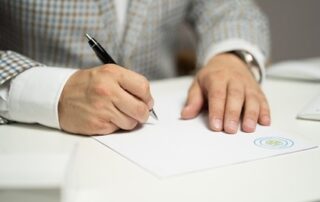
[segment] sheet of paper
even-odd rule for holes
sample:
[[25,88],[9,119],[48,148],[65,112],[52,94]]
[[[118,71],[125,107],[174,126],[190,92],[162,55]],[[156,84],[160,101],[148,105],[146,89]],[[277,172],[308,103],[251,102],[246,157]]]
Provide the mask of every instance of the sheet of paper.
[[148,122],[141,127],[131,132],[120,132],[115,134],[95,137],[95,139],[99,141],[126,158],[159,177],[166,177],[191,172],[249,161],[315,148],[316,146],[308,143],[301,139],[274,130],[269,127],[258,127],[254,134],[250,134],[239,132],[235,135],[230,135],[219,132],[213,132],[208,129],[206,115],[204,114],[195,119],[186,121],[179,119],[181,108],[185,100],[185,92],[169,93],[159,94],[154,98],[157,102],[154,108],[158,115],[160,121],[156,121],[150,118]]

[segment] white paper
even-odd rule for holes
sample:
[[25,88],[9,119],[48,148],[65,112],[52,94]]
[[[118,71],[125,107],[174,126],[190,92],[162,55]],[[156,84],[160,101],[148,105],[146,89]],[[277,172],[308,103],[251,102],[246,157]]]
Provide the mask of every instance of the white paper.
[[188,121],[179,119],[181,108],[185,100],[185,93],[176,92],[172,93],[159,94],[155,99],[158,103],[154,108],[160,120],[156,121],[151,118],[142,127],[130,132],[121,132],[114,134],[94,137],[99,141],[126,158],[159,177],[166,177],[196,171],[250,161],[268,157],[309,149],[317,147],[302,140],[284,133],[273,130],[269,127],[258,127],[255,133],[250,134],[239,132],[235,135],[231,135],[220,132],[214,132],[208,129],[207,124],[207,116],[203,114],[197,118]]

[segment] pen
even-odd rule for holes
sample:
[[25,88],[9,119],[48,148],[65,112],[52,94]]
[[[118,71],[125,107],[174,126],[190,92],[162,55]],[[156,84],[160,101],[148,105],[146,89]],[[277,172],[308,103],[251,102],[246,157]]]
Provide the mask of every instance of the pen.
[[[88,42],[90,46],[93,50],[97,56],[101,61],[104,64],[116,64],[116,63],[112,58],[100,44],[92,37],[88,34],[86,32],[85,36],[87,37],[88,41]],[[158,120],[158,118],[154,110],[152,108],[150,111],[152,116],[156,119]]]

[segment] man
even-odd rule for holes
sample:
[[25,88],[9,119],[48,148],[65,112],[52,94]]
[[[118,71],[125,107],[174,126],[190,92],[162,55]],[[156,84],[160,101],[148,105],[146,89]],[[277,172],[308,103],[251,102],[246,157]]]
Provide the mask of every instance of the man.
[[[209,125],[212,130],[233,133],[237,132],[242,115],[241,129],[247,132],[254,132],[257,123],[264,125],[270,125],[270,114],[268,104],[258,82],[263,76],[264,65],[269,53],[268,29],[265,18],[251,0],[227,0],[223,1],[213,0],[139,0],[135,1],[125,0],[71,0],[37,1],[2,0],[0,4],[0,85],[0,114],[3,124],[9,120],[31,123],[39,123],[50,127],[59,128],[68,132],[89,135],[111,133],[119,129],[132,130],[137,124],[146,122],[154,101],[150,92],[148,80],[178,76],[173,64],[173,55],[169,48],[170,38],[176,34],[176,27],[182,23],[188,23],[197,35],[197,61],[199,69],[190,88],[186,103],[181,113],[182,119],[191,119],[198,115],[202,107],[207,103],[209,114]],[[97,38],[119,65],[101,65],[84,38],[84,33],[90,33]],[[260,69],[259,78],[254,78],[253,73],[255,66]]]

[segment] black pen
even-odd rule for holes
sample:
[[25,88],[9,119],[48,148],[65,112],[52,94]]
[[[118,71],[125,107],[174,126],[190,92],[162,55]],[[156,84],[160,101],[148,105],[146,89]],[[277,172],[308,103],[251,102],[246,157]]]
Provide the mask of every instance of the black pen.
[[[112,58],[100,44],[92,37],[88,34],[86,32],[86,36],[88,40],[88,42],[90,46],[93,50],[97,56],[101,61],[104,64],[116,64],[116,63]],[[152,116],[156,119],[158,120],[158,118],[154,110],[152,108],[150,111]]]

